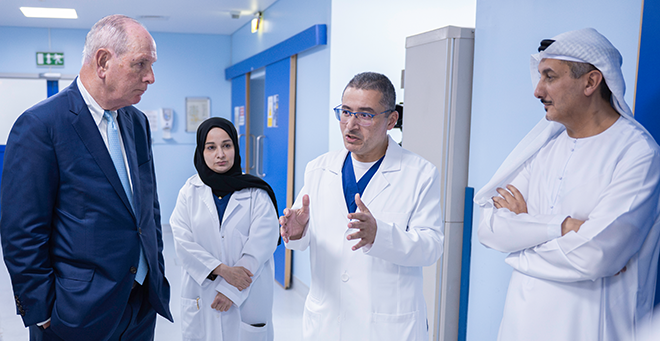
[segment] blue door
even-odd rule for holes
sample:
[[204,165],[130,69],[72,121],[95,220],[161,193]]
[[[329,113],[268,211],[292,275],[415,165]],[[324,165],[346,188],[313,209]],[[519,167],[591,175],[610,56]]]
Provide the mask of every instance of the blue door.
[[[272,187],[277,199],[279,213],[281,216],[284,208],[291,206],[293,199],[293,127],[295,111],[291,104],[291,88],[295,89],[295,69],[296,55],[267,65],[262,69],[239,76],[232,79],[232,99],[233,121],[239,133],[239,143],[241,151],[242,165],[245,172],[262,178]],[[292,250],[288,250],[281,243],[274,254],[275,264],[275,279],[285,288],[290,287]]]
[[[256,144],[257,156],[257,174],[270,184],[276,195],[280,215],[283,209],[291,205],[288,195],[292,198],[293,194],[289,189],[289,183],[293,188],[293,177],[289,178],[289,174],[293,175],[293,139],[290,140],[290,124],[293,120],[294,113],[289,103],[290,99],[292,60],[295,64],[295,55],[266,66],[264,93],[264,101],[263,134],[258,137]],[[290,287],[291,269],[291,250],[287,250],[282,242],[277,249],[274,255],[275,261],[275,279],[286,288]]]
[[241,161],[241,167],[246,173],[250,164],[248,158],[248,145],[249,139],[245,138],[250,134],[246,123],[247,107],[247,91],[246,74],[232,79],[232,88],[231,92],[233,116],[232,121],[236,128],[239,135],[238,137]]

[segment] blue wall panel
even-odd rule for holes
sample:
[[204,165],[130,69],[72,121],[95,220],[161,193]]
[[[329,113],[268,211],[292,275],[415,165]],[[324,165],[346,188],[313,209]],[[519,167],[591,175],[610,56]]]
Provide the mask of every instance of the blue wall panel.
[[644,1],[638,68],[635,98],[635,118],[646,127],[649,132],[653,135],[656,141],[660,141],[660,114],[657,106],[657,102],[660,97],[660,82],[657,81],[657,57],[660,53],[660,46],[658,42],[660,38],[660,1]]
[[59,82],[56,80],[48,80],[47,83],[47,97],[50,97],[58,93],[59,89]]
[[1,183],[2,174],[3,166],[3,161],[4,157],[5,145],[0,145],[0,185]]
[[459,314],[459,322],[458,341],[465,341],[467,337],[467,323],[468,313],[470,271],[472,234],[473,222],[473,211],[474,205],[473,201],[475,189],[471,187],[466,187],[465,191],[464,212],[463,235],[463,243],[462,247],[460,297]]
[[315,25],[270,48],[247,59],[233,65],[225,70],[225,76],[227,80],[265,66],[279,61],[319,45],[326,45],[327,41],[327,28],[325,24]]
[[[660,84],[657,80],[656,72],[657,58],[660,48],[657,43],[660,38],[660,1],[644,1],[638,68],[637,80],[635,98],[635,117],[653,136],[657,142],[660,141],[660,117],[657,106],[657,101],[660,96]],[[655,304],[660,303],[660,262],[656,287]]]

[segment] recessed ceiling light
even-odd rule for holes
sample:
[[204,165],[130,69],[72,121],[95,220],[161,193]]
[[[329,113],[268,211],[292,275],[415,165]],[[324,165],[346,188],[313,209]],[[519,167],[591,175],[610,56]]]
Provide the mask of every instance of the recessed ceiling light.
[[36,18],[45,18],[68,19],[77,19],[78,17],[75,9],[63,8],[52,8],[30,7],[20,7],[20,9],[23,13],[25,17]]
[[169,16],[159,15],[142,15],[138,16],[138,19],[143,20],[168,20],[169,18]]

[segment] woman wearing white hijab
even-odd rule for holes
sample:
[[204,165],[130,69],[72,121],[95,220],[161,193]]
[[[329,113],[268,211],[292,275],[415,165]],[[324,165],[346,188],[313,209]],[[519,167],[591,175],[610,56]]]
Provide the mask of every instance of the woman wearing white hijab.
[[[532,77],[538,81],[540,61],[550,59],[593,64],[601,74],[611,93],[611,107],[621,116],[604,130],[595,135],[579,138],[568,135],[564,125],[542,119],[507,158],[487,185],[476,194],[475,201],[481,208],[479,239],[486,246],[509,254],[505,262],[514,268],[508,292],[498,339],[506,340],[634,340],[641,322],[648,319],[653,306],[660,232],[659,206],[660,154],[658,146],[648,132],[634,119],[624,100],[625,85],[621,71],[622,57],[613,45],[593,28],[564,33],[543,43],[539,54],[532,56],[531,66]],[[520,212],[500,204],[502,200],[520,200],[517,194],[521,194],[528,207]],[[562,223],[574,219],[583,222],[576,231],[562,231]],[[498,190],[511,183],[521,191],[501,196]]]

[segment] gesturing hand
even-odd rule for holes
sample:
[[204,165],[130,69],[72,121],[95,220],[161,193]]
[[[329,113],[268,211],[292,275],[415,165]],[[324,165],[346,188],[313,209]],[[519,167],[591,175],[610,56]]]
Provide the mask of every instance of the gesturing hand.
[[211,305],[211,308],[219,311],[224,312],[228,311],[233,303],[232,301],[223,294],[219,292],[218,292]]
[[348,214],[348,219],[358,221],[352,221],[348,223],[348,227],[361,230],[346,237],[349,240],[360,238],[362,239],[357,244],[352,247],[353,252],[366,245],[372,244],[374,243],[377,229],[377,224],[375,219],[366,206],[361,200],[360,195],[356,193],[355,199],[358,209],[359,207],[360,212],[352,213]]
[[224,264],[220,264],[214,271],[214,273],[222,277],[230,284],[235,287],[240,291],[244,290],[251,284],[252,280],[251,278],[253,275],[249,270],[241,266],[233,267],[228,266]]
[[298,209],[284,209],[284,215],[279,217],[279,222],[281,226],[280,231],[281,235],[285,242],[289,242],[289,240],[295,240],[300,239],[309,220],[309,204],[310,202],[309,197],[306,193],[302,199],[302,208]]
[[496,208],[506,208],[515,213],[515,214],[528,213],[526,203],[523,196],[515,186],[510,184],[506,186],[508,191],[502,188],[497,188],[497,192],[502,196],[500,197],[496,196],[492,197],[493,203]]

